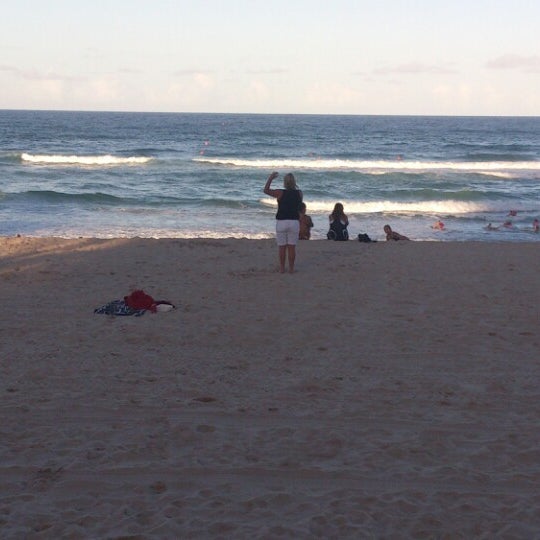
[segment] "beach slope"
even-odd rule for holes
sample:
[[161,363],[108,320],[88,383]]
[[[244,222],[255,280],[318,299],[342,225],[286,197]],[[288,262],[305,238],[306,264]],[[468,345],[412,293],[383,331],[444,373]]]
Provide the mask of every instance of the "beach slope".
[[[277,273],[277,250],[272,240],[33,239],[0,237],[0,407],[2,411],[0,457],[0,537],[8,538],[534,538],[540,529],[539,460],[540,364],[538,244],[521,243],[349,242],[308,241],[299,244],[295,275]],[[124,317],[94,314],[95,309],[136,289],[176,304],[175,311]]]

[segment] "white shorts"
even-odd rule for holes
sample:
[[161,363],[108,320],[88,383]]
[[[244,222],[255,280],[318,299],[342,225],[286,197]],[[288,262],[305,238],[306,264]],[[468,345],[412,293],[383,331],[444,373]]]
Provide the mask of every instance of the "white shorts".
[[278,246],[292,245],[296,245],[298,241],[299,233],[299,220],[276,220],[276,238]]

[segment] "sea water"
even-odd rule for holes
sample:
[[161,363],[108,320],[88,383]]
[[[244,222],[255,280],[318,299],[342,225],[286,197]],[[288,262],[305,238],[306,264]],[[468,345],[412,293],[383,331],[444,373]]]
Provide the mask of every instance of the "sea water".
[[[384,223],[412,239],[443,241],[540,241],[540,235],[532,232],[532,220],[540,217],[540,117],[438,117],[127,113],[95,112],[19,111],[0,111],[0,235],[88,237],[270,238],[275,234],[275,201],[262,193],[267,176],[274,170],[281,174],[272,187],[281,187],[284,173],[294,172],[315,225],[312,238],[326,238],[328,215],[336,202],[342,202],[350,220],[349,234],[368,233],[373,239],[382,239]],[[431,227],[438,219],[446,224],[442,232]],[[509,219],[511,226],[488,231],[488,223],[497,228]]]

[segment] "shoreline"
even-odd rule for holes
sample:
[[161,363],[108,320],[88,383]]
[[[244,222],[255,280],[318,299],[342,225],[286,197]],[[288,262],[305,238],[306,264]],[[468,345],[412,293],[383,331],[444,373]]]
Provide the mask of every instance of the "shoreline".
[[[279,274],[275,239],[79,239],[0,237],[0,291],[4,304],[0,327],[2,433],[0,505],[2,537],[177,537],[294,538],[423,537],[534,536],[540,527],[537,464],[540,366],[538,242],[335,242],[312,240],[298,243],[296,274]],[[177,310],[134,317],[95,315],[92,310],[135,289],[175,303]]]

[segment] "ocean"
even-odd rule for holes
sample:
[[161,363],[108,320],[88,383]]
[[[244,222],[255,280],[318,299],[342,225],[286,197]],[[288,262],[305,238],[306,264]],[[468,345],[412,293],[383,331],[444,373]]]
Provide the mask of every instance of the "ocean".
[[[294,173],[314,223],[313,239],[326,238],[328,215],[337,201],[343,203],[350,220],[349,232],[352,239],[361,232],[381,241],[385,224],[415,240],[446,241],[540,241],[532,229],[533,220],[540,217],[540,117],[443,117],[142,113],[31,111],[0,111],[0,235],[79,237],[272,238],[275,230],[275,201],[261,192],[267,177],[274,170],[281,174],[272,187],[280,187],[284,173]],[[444,231],[431,228],[438,219],[445,223]]]

